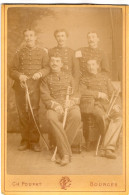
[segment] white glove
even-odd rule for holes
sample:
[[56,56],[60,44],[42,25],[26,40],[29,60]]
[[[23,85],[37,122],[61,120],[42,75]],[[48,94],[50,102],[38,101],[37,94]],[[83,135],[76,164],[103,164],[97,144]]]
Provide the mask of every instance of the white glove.
[[99,98],[103,99],[104,100],[109,101],[107,94],[103,93],[104,92],[99,92],[98,97]]
[[55,111],[59,114],[63,114],[64,113],[63,109],[61,105],[59,105],[55,107]]
[[118,113],[120,112],[120,106],[118,105],[114,105],[113,108],[114,111]]
[[29,77],[25,75],[20,75],[19,79],[20,81],[21,82],[25,82],[28,78],[29,80]]
[[32,79],[37,80],[41,78],[42,77],[42,73],[38,72],[40,73],[34,73],[34,76],[33,74]]

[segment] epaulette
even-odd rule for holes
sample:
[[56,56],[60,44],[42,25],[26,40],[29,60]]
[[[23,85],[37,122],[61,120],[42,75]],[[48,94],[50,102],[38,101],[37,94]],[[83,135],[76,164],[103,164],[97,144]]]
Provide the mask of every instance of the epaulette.
[[38,47],[34,48],[37,50],[42,50],[42,48]]
[[16,54],[19,53],[20,50],[18,48],[16,51]]
[[103,74],[100,74],[101,78],[102,79],[106,81],[110,80],[110,79],[107,75]]
[[86,52],[84,51],[88,50],[88,47],[82,47],[77,50],[80,50],[82,52]]
[[19,52],[22,52],[26,50],[26,47],[25,46],[21,48],[20,47]]
[[47,52],[43,49],[45,48],[37,47],[36,46],[36,50],[42,52]]
[[43,48],[43,49],[48,55],[48,48]]
[[16,54],[18,54],[24,52],[24,51],[26,48],[27,47],[23,47],[19,49],[17,49]]
[[75,50],[71,48],[68,47],[66,48],[72,52],[75,52]]
[[79,50],[75,52],[75,57],[77,58],[81,58],[82,57],[82,53],[81,50]]

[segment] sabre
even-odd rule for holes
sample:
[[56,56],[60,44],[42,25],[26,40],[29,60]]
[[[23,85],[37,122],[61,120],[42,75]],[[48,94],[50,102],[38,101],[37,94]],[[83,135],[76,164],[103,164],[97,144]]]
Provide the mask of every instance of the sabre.
[[111,104],[107,113],[107,118],[109,116],[112,109],[117,99],[120,92],[120,90],[119,88],[117,92],[116,90],[116,94],[114,95],[114,99],[113,99]]
[[31,103],[28,89],[26,81],[25,82],[24,84],[26,92],[26,96],[30,110],[34,121],[36,127],[40,135],[41,136],[44,143],[47,149],[48,151],[49,149],[49,147],[46,141],[45,140],[45,139],[41,133],[38,126],[36,121],[34,115]]
[[[113,106],[114,106],[115,101],[116,103],[116,99],[117,99],[120,92],[120,90],[119,88],[117,92],[113,91],[112,96],[110,100],[109,107],[107,111],[107,119],[108,117],[109,116]],[[98,141],[96,149],[96,157],[98,154],[98,150],[100,143],[101,139],[101,135],[100,134]],[[115,93],[116,93],[116,94],[115,95]]]
[[[63,130],[65,128],[66,120],[67,119],[68,107],[65,108],[65,109],[63,121]],[[66,103],[67,103],[69,99],[70,89],[71,91],[71,86],[68,86],[67,91],[66,99]],[[57,151],[57,145],[54,151],[53,155],[51,159],[51,161],[55,161],[55,159]]]

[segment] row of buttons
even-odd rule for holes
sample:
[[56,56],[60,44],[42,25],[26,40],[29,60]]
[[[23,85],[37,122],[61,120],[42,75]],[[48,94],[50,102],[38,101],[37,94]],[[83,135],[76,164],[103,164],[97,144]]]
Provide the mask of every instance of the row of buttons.
[[[38,65],[42,63],[40,62],[32,62],[34,63],[29,62],[29,64],[27,61],[27,65],[24,61],[23,63],[22,61],[21,65],[26,65],[26,66],[29,65],[33,65],[31,66],[36,65]],[[35,65],[35,63],[36,63],[36,64]]]
[[23,68],[19,68],[19,70],[40,70],[40,68],[33,68],[29,67],[25,68],[21,67]]
[[21,60],[38,60],[43,59],[41,57],[37,58],[32,58],[24,57],[20,57]]
[[64,97],[65,99],[66,94],[60,94],[54,95],[56,94],[53,95],[52,91],[51,93],[53,98],[55,98],[55,99],[59,97]]

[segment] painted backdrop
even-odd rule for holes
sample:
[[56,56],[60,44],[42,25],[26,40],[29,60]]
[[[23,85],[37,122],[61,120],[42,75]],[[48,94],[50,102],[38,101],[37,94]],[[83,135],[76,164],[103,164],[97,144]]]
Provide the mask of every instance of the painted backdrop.
[[[67,44],[70,47],[75,50],[79,48],[87,45],[87,33],[91,31],[97,32],[98,36],[100,37],[100,41],[99,46],[104,50],[107,55],[109,62],[111,70],[112,80],[121,80],[122,66],[122,10],[119,8],[104,8],[68,7],[54,7],[56,8],[50,7],[31,8],[29,7],[18,7],[16,8],[9,8],[8,11],[8,48],[8,60],[8,71],[13,57],[17,49],[18,49],[24,45],[23,35],[23,31],[27,28],[34,28],[37,32],[38,37],[37,44],[42,48],[51,48],[55,46],[56,42],[53,34],[56,29],[61,28],[65,28],[69,32],[69,36]],[[15,102],[14,92],[12,88],[13,81],[8,77],[8,131],[19,131],[19,126],[18,119]],[[40,105],[40,120],[42,132],[47,130],[47,124],[44,116],[46,109],[45,111],[44,105]]]

